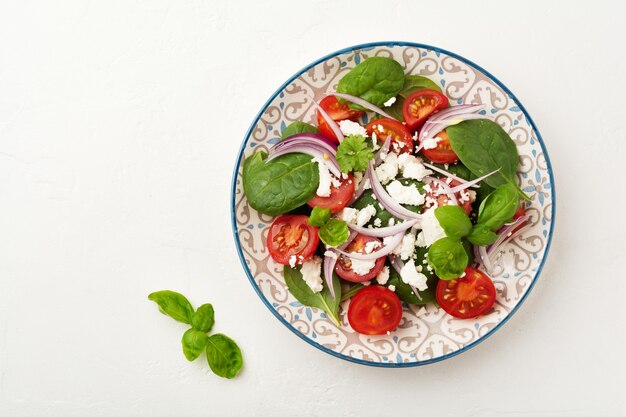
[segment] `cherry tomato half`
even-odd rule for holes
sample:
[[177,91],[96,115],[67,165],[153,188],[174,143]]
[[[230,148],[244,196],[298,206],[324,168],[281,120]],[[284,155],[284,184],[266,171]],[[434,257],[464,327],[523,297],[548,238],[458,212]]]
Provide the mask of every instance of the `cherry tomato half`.
[[[355,121],[363,115],[363,111],[355,110],[351,109],[348,104],[341,104],[334,95],[325,96],[319,103],[320,107],[336,122],[347,119]],[[322,135],[335,142],[339,143],[338,139],[318,109],[317,114],[318,127]]]
[[437,163],[446,164],[456,163],[459,159],[455,152],[452,150],[447,132],[444,130],[436,135],[437,141],[437,147],[430,149],[422,149],[421,151],[425,157],[431,161]]
[[402,113],[406,124],[412,132],[419,129],[430,116],[438,111],[448,107],[449,101],[445,95],[435,90],[429,89],[423,89],[415,92],[408,96],[404,103]]
[[[515,221],[519,218],[526,215],[525,209],[523,203],[522,203],[515,213],[511,221]],[[522,228],[526,225],[526,222],[524,222],[519,225],[511,232],[512,234],[516,232]]]
[[[340,278],[352,282],[363,282],[373,279],[384,267],[386,257],[383,256],[375,260],[374,266],[366,273],[362,275],[354,271],[352,267],[352,261],[343,255],[339,257],[335,266],[335,271]],[[375,237],[358,234],[347,247],[345,251],[349,253],[356,252],[365,254],[366,244],[370,242],[380,242],[382,247],[382,242]]]
[[322,208],[328,208],[334,213],[338,212],[344,208],[353,196],[355,189],[355,182],[353,177],[351,174],[347,174],[348,178],[340,180],[341,184],[337,187],[331,186],[330,191],[330,195],[327,197],[323,197],[316,195],[306,203],[311,207],[318,206]]
[[348,311],[348,320],[352,328],[357,332],[361,334],[372,335],[381,335],[393,330],[399,325],[402,317],[402,307],[400,299],[396,294],[385,287],[376,285],[372,285],[362,289],[355,294],[351,299]]
[[488,276],[481,271],[467,266],[464,277],[451,280],[439,280],[436,292],[436,299],[440,306],[449,314],[455,317],[464,319],[478,317],[491,309],[495,301],[496,291],[494,284]]
[[284,265],[288,264],[292,256],[296,256],[296,263],[300,264],[312,257],[319,243],[318,228],[308,224],[308,216],[304,215],[281,215],[275,219],[270,227],[267,237],[267,246],[271,256],[276,262]]
[[401,153],[405,152],[411,154],[413,151],[413,141],[411,133],[407,127],[401,123],[395,120],[386,118],[382,118],[371,121],[366,127],[367,134],[370,136],[375,133],[380,144],[384,143],[387,137],[391,134],[391,143],[390,150],[394,152]]
[[[431,190],[426,192],[426,204],[424,205],[423,212],[436,205],[436,207],[448,205],[449,197],[445,194],[437,193],[442,187],[436,182],[431,182],[428,188]],[[472,203],[471,199],[463,199],[462,192],[457,192],[455,195],[460,205],[469,217],[472,210]],[[450,182],[448,187],[452,188],[462,184],[458,181],[453,179]],[[441,181],[447,182],[445,178],[440,178]],[[463,191],[466,193],[469,191]]]

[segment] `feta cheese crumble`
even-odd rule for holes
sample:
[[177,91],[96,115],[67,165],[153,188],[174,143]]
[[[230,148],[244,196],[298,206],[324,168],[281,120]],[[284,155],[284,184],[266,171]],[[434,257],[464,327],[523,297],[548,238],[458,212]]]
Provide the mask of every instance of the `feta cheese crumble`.
[[396,288],[395,285],[390,285],[387,287],[390,291],[395,292]]
[[413,233],[408,233],[403,236],[401,243],[394,249],[393,254],[400,256],[401,260],[406,260],[410,258],[414,251],[416,238]]
[[384,103],[383,104],[384,107],[389,107],[393,105],[396,101],[396,97],[392,97]]
[[418,235],[416,245],[422,247],[427,247],[432,245],[436,241],[446,236],[445,232],[439,223],[435,215],[435,208],[431,208],[424,212],[422,218],[422,231]]
[[346,136],[354,135],[366,137],[367,135],[366,129],[358,123],[350,120],[343,120],[338,122],[339,127],[342,133]]
[[402,173],[405,178],[410,178],[418,180],[422,180],[425,176],[432,174],[431,170],[426,169],[421,160],[414,156],[407,153],[403,153],[398,156],[398,166]]
[[376,260],[361,260],[350,258],[351,265],[352,271],[359,275],[365,275],[370,272],[371,269],[375,266]]
[[356,218],[356,225],[358,226],[362,226],[366,224],[376,213],[376,211],[375,207],[370,204],[371,205],[368,205],[364,208],[360,210],[359,211]]
[[344,207],[338,214],[339,219],[344,221],[349,224],[356,224],[357,220],[357,216],[359,212],[359,210],[349,207]]
[[398,180],[394,180],[386,187],[387,191],[392,198],[398,203],[402,204],[419,205],[424,203],[425,195],[420,194],[420,193],[416,186],[412,185],[404,186]]
[[376,279],[377,283],[381,285],[385,285],[388,281],[390,276],[390,271],[388,266],[384,266],[382,270],[377,274]]
[[313,161],[318,163],[319,179],[319,185],[316,194],[322,197],[326,197],[330,196],[330,189],[332,181],[332,176],[327,166],[323,160],[318,157],[314,157]]
[[427,283],[427,277],[423,274],[417,271],[413,260],[409,260],[411,261],[406,262],[400,272],[401,277],[403,282],[418,289],[419,291],[423,291],[428,288]]
[[396,177],[398,173],[398,156],[395,152],[391,152],[386,155],[383,163],[380,164],[375,170],[377,176],[380,182],[384,184]]
[[302,275],[303,279],[313,292],[316,293],[321,292],[323,288],[321,273],[322,258],[315,256],[310,260],[303,263],[300,271]]
[[423,141],[423,149],[433,149],[437,147],[438,140],[435,138],[428,138]]

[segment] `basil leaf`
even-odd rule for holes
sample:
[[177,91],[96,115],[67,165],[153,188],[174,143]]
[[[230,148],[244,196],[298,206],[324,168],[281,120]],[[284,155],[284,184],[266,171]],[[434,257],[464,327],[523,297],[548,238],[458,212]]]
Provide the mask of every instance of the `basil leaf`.
[[157,303],[160,311],[164,314],[169,316],[176,320],[187,324],[191,324],[193,313],[193,308],[190,303],[182,294],[173,291],[165,290],[164,291],[160,291],[149,294],[148,299],[149,299]]
[[313,226],[320,227],[324,225],[330,218],[330,208],[323,208],[316,205],[312,210],[311,214],[308,220],[308,223]]
[[418,75],[406,75],[404,85],[402,89],[399,93],[400,96],[406,99],[409,95],[416,91],[424,89],[428,89],[435,90],[439,92],[442,92],[440,87],[433,81],[428,78]]
[[334,219],[330,219],[318,230],[319,236],[323,243],[329,246],[337,246],[344,242],[348,239],[349,235],[349,230],[346,222],[342,220]]
[[286,127],[281,136],[281,140],[297,134],[306,133],[316,133],[316,134],[320,133],[318,129],[314,126],[310,124],[303,122],[299,121],[295,121]]
[[237,344],[231,339],[225,335],[221,334],[215,334],[207,338],[206,352],[209,365],[212,371],[218,376],[230,379],[234,378],[239,372],[243,365],[243,361],[241,352]]
[[472,224],[464,209],[459,206],[447,205],[449,206],[441,206],[436,208],[434,214],[448,237],[460,238],[469,235],[472,230]]
[[206,333],[210,331],[214,324],[214,310],[211,304],[203,304],[194,313],[191,320],[191,324],[193,328],[199,331]]
[[472,244],[479,246],[485,246],[490,244],[496,241],[499,236],[493,232],[486,226],[481,224],[477,224],[477,225],[473,227],[472,231],[467,238]]
[[504,225],[507,221],[511,220],[519,206],[519,197],[516,188],[509,184],[504,184],[495,189],[480,205],[478,215],[478,224],[482,224],[490,230],[495,231]]
[[368,162],[374,157],[374,153],[367,140],[364,136],[350,135],[343,140],[339,145],[337,150],[336,159],[340,166],[342,172],[347,173],[353,171],[364,171],[367,167]]
[[516,145],[507,133],[495,122],[485,119],[463,121],[456,125],[450,126],[446,129],[452,148],[462,162],[474,175],[479,176],[485,175],[495,170],[499,171],[482,180],[494,188],[507,183],[513,185],[523,198],[529,199],[517,185],[515,176],[519,161]]
[[[350,94],[361,98],[375,105],[380,107],[389,99],[398,95],[399,91],[403,88],[405,80],[404,70],[398,62],[392,59],[384,57],[371,57],[366,59],[352,69],[339,82],[337,88],[337,92]],[[356,108],[363,110],[361,106],[352,105],[349,107]]]
[[455,238],[447,237],[437,240],[429,249],[427,257],[428,262],[435,271],[436,275],[440,278],[445,280],[449,280],[457,278],[464,272],[468,264],[469,260],[468,256],[460,240]]
[[283,214],[304,204],[314,196],[319,184],[319,172],[317,164],[313,161],[311,156],[297,153],[284,155],[266,163],[267,153],[258,151],[252,154],[244,162],[242,175],[243,189],[250,206],[260,212],[271,215]]
[[322,292],[314,293],[304,280],[300,271],[300,267],[292,268],[288,265],[285,265],[283,271],[284,278],[290,292],[298,301],[304,305],[320,309],[326,312],[328,316],[338,328],[341,325],[338,312],[341,298],[341,287],[338,276],[334,273],[332,281],[335,294],[335,298],[332,297],[325,281]]
[[208,337],[206,333],[201,331],[196,330],[192,328],[187,330],[184,334],[182,338],[182,344],[183,352],[188,361],[193,361],[200,355],[207,345]]

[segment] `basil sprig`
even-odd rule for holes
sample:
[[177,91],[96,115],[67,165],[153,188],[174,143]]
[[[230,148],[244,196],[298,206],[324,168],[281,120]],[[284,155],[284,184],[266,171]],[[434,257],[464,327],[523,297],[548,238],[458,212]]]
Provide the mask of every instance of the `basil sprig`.
[[243,366],[242,354],[237,344],[231,338],[219,333],[208,336],[214,324],[214,310],[211,304],[204,304],[194,311],[192,304],[181,294],[173,291],[165,290],[152,293],[147,297],[158,304],[160,311],[176,320],[193,326],[184,333],[181,341],[184,355],[190,361],[196,360],[205,350],[210,368],[216,375],[230,379],[237,375]]
[[329,246],[337,246],[346,241],[349,236],[349,230],[346,222],[342,220],[330,218],[330,209],[317,206],[315,205],[307,222],[313,226],[319,227],[318,234],[323,243]]

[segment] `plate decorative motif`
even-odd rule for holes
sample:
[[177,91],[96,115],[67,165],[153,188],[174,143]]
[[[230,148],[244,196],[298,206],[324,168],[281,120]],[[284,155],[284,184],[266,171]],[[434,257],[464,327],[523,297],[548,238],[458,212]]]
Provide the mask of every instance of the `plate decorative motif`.
[[[262,108],[246,135],[236,162],[232,192],[232,219],[236,245],[247,276],[262,300],[280,321],[301,338],[324,351],[340,358],[368,365],[394,367],[422,365],[445,359],[467,350],[493,333],[510,318],[529,293],[539,276],[549,249],[554,222],[555,198],[552,171],[546,149],[540,135],[523,106],[503,84],[483,69],[464,58],[432,46],[403,42],[381,42],[355,46],[331,54],[306,67],[281,86]],[[282,275],[282,266],[272,262],[265,245],[268,228],[273,218],[259,213],[249,207],[242,191],[241,170],[243,159],[257,150],[266,150],[278,141],[282,130],[291,122],[299,120],[315,123],[315,110],[310,99],[311,95],[318,101],[327,94],[335,91],[339,79],[362,60],[372,56],[392,57],[403,65],[407,74],[419,74],[430,78],[439,84],[453,105],[466,103],[485,104],[485,111],[509,133],[518,147],[520,158],[518,177],[521,187],[532,199],[526,210],[531,217],[532,227],[521,236],[510,242],[497,262],[492,276],[497,290],[496,304],[488,314],[469,320],[455,319],[431,304],[425,307],[405,305],[402,320],[398,328],[389,335],[381,336],[360,335],[352,330],[347,321],[345,304],[341,315],[342,328],[335,327],[322,311],[301,305],[287,290]]]

